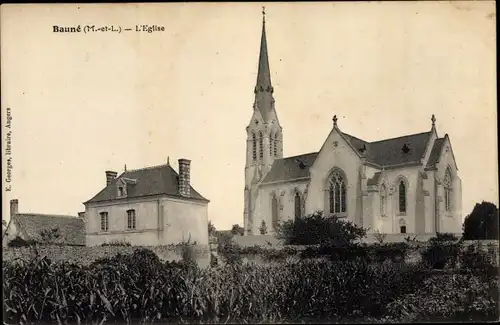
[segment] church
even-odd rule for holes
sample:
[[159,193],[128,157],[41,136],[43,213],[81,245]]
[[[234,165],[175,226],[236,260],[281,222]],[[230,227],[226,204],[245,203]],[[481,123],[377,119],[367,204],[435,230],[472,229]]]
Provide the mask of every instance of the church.
[[462,200],[461,183],[449,135],[439,136],[435,123],[435,115],[430,118],[429,129],[417,134],[403,135],[399,137],[375,141],[366,141],[342,131],[335,115],[331,131],[318,151],[284,158],[283,145],[285,140],[282,127],[279,121],[273,93],[267,47],[265,13],[263,17],[257,80],[254,91],[255,97],[252,116],[247,129],[244,204],[244,235],[260,235],[259,228],[264,222],[268,234],[275,233],[279,223],[322,210],[325,215],[335,215],[368,229],[368,233],[423,235],[439,232],[460,233],[462,225],[461,204]]

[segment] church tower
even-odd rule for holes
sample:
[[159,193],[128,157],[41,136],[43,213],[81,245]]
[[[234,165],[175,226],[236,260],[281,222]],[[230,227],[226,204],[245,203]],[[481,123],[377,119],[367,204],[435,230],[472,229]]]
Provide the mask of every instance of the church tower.
[[282,128],[279,123],[275,108],[275,101],[273,97],[273,85],[272,87],[268,55],[266,33],[265,11],[263,10],[262,30],[260,48],[256,85],[254,89],[255,98],[253,106],[253,113],[249,124],[246,129],[247,135],[245,177],[245,192],[244,223],[245,235],[252,234],[253,224],[253,214],[258,193],[258,186],[271,167],[275,158],[283,158],[283,147]]

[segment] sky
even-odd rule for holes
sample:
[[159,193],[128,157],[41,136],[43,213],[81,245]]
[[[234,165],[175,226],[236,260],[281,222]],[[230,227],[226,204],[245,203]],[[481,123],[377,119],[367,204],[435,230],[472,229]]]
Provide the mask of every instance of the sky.
[[[1,5],[1,92],[3,149],[7,130],[5,126],[6,108],[12,109],[12,172],[11,191],[3,193],[3,218],[9,220],[8,201],[17,197],[20,212],[63,214],[75,215],[84,209],[83,203],[105,187],[105,171],[142,168],[166,163],[168,157],[176,171],[178,158],[192,159],[191,181],[194,188],[209,200],[209,218],[218,229],[229,229],[234,224],[243,224],[243,200],[246,135],[245,129],[252,115],[253,91],[256,80],[262,16],[261,3],[177,3],[173,4],[97,4]],[[318,151],[332,128],[332,117],[336,113],[340,130],[368,141],[372,141],[431,130],[431,114],[436,114],[438,136],[449,134],[462,181],[464,218],[476,203],[485,200],[498,204],[495,30],[496,13],[494,1],[468,2],[426,2],[370,2],[266,3],[267,41],[276,108],[283,131],[285,156]],[[84,26],[88,24],[129,27],[141,24],[164,26],[165,32],[91,33],[53,33],[53,26]]]

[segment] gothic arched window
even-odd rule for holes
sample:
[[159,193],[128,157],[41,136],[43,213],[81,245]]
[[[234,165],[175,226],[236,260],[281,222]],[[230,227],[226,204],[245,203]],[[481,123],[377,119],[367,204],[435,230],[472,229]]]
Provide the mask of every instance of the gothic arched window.
[[400,180],[398,187],[399,208],[399,210],[400,213],[405,213],[406,211],[406,207],[407,203],[406,196],[407,188],[405,182],[402,180]]
[[277,198],[275,194],[274,195],[273,193],[271,202],[272,216],[272,226],[274,230],[276,230],[278,225],[278,202]]
[[269,135],[269,152],[272,157],[273,154],[273,137],[271,132]]
[[452,176],[449,167],[446,171],[443,183],[444,185],[444,196],[445,208],[447,212],[451,211],[451,201],[452,181]]
[[298,190],[295,194],[294,200],[294,204],[295,218],[300,218],[301,216],[301,198],[299,193]]
[[257,159],[257,141],[255,132],[252,132],[252,157],[254,161]]
[[277,156],[277,148],[278,136],[278,132],[276,132],[274,138],[274,156]]
[[386,215],[387,199],[387,190],[385,184],[382,184],[380,188],[380,212],[381,216],[385,216]]
[[259,156],[261,161],[263,158],[263,149],[264,151],[263,142],[263,135],[261,131],[259,131]]
[[329,207],[330,213],[342,213],[346,212],[347,205],[346,202],[346,181],[343,175],[339,171],[335,171],[330,178],[328,192],[329,190]]

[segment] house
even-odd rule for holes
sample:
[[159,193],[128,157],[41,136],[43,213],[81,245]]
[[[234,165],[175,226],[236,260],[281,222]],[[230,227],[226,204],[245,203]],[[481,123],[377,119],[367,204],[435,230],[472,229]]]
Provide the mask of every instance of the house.
[[209,201],[196,191],[190,184],[191,161],[187,159],[179,159],[179,174],[174,170],[169,163],[162,165],[133,170],[125,170],[119,177],[115,171],[105,171],[106,183],[104,188],[92,198],[84,203],[85,209],[87,247],[112,242],[126,242],[132,245],[149,246],[174,244],[184,242],[196,243],[202,245],[208,245],[208,205]]
[[400,136],[395,138],[372,141],[363,140],[341,130],[336,116],[333,117],[333,127],[318,151],[285,158],[283,148],[284,136],[275,105],[268,56],[265,19],[263,20],[256,86],[254,90],[255,97],[252,116],[247,127],[244,203],[244,222],[245,234],[259,234],[258,228],[264,221],[269,232],[273,233],[281,221],[290,220],[319,210],[329,215],[335,215],[369,229],[369,232],[378,232],[390,234],[432,234],[438,232],[460,233],[462,222],[462,193],[461,182],[450,138],[447,134],[440,136],[435,125],[436,118],[432,115],[430,128],[420,133]]
[[19,213],[18,208],[20,202],[16,199],[10,200],[10,220],[5,228],[6,235],[3,241],[4,246],[9,241],[17,237],[19,237],[27,241],[35,241],[45,243],[50,243],[63,245],[80,246],[85,246],[85,231],[84,220],[80,217],[64,215],[29,213]]

